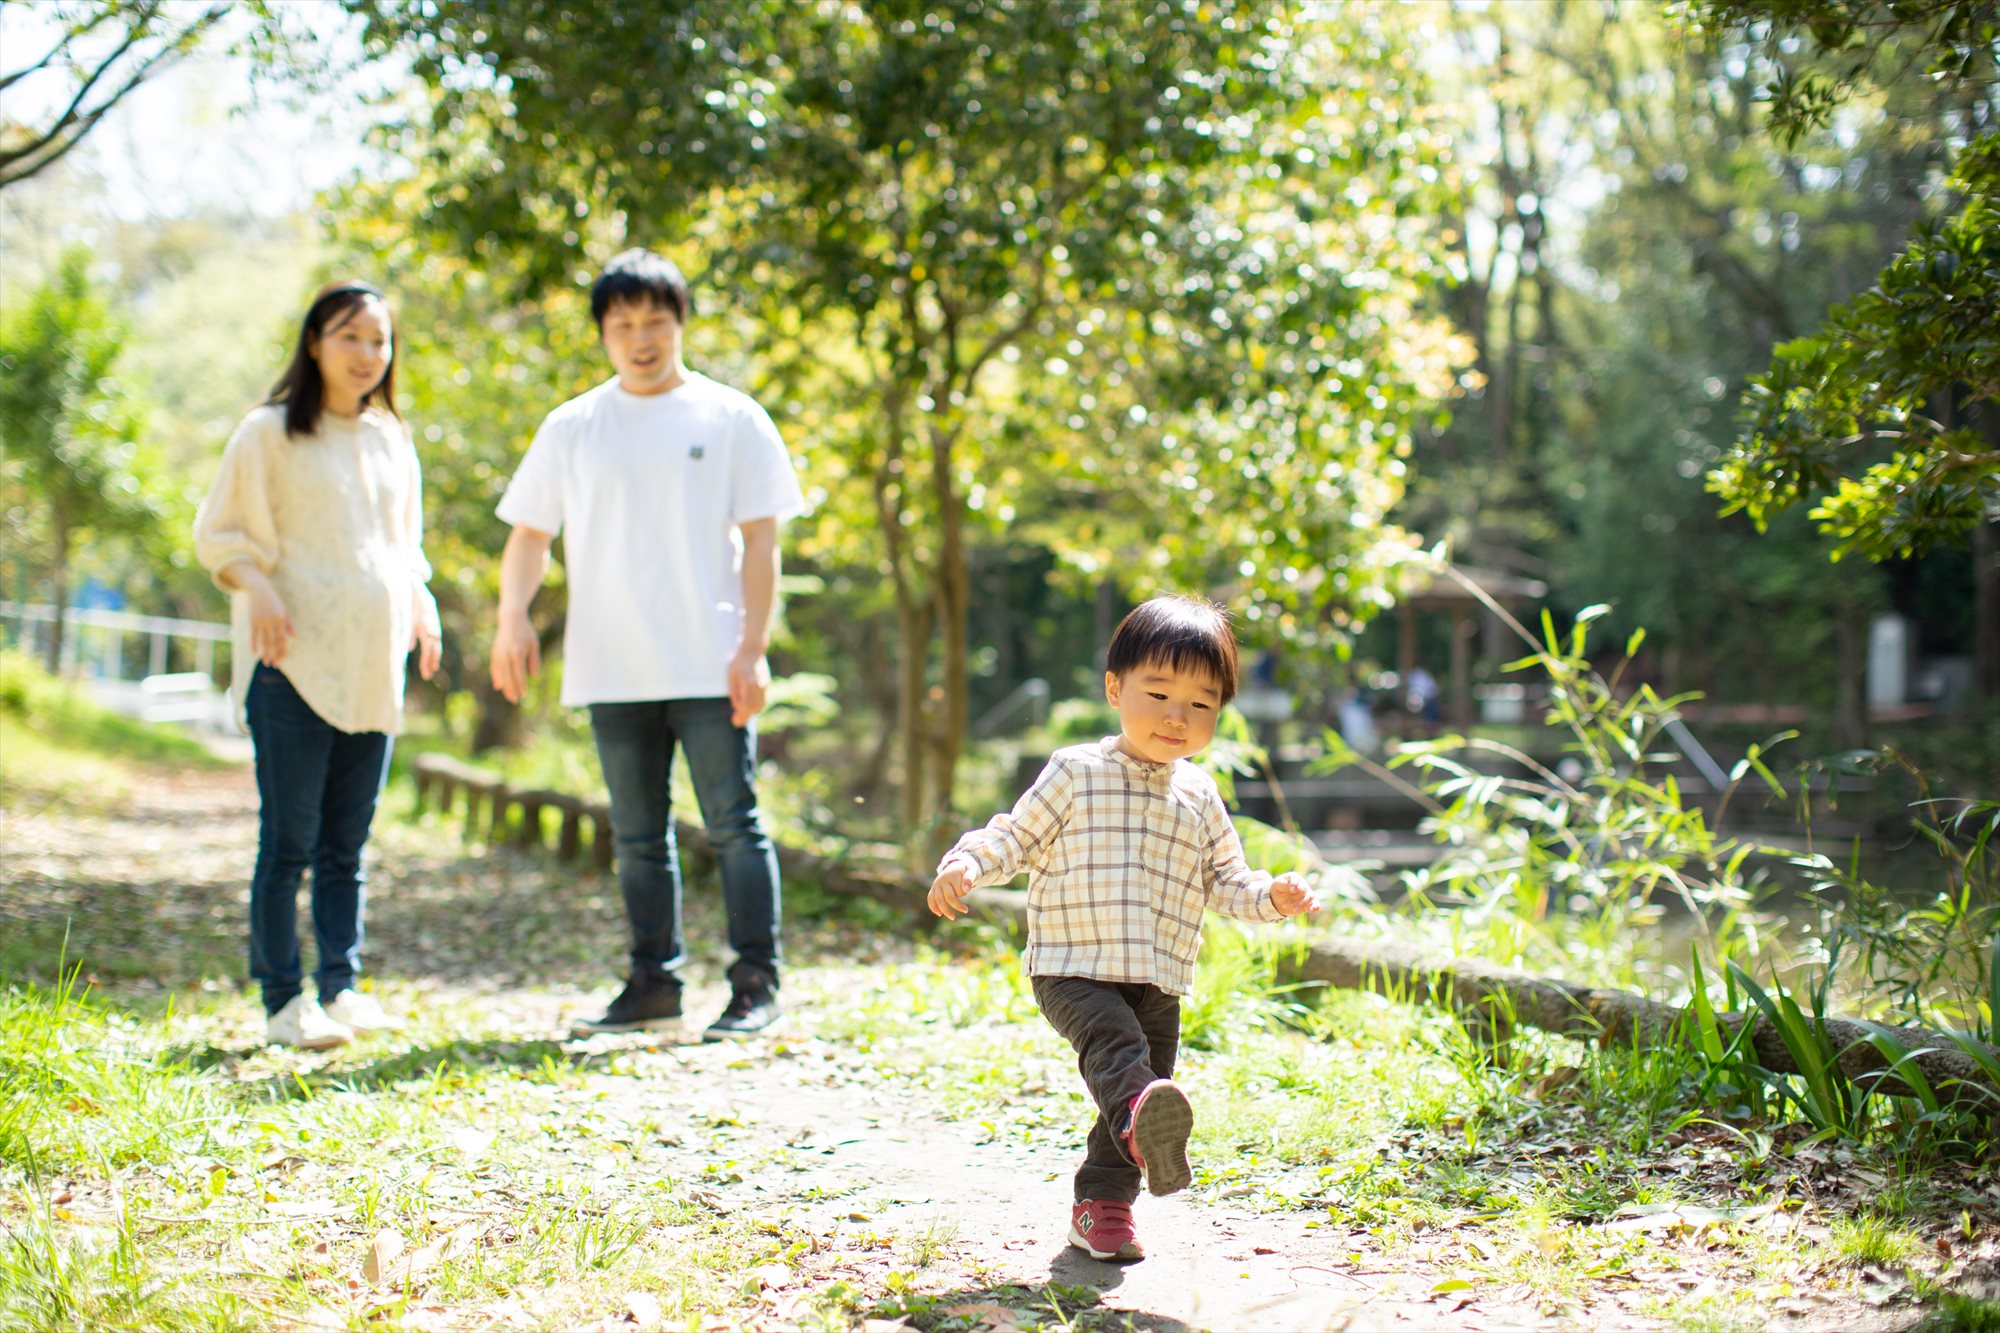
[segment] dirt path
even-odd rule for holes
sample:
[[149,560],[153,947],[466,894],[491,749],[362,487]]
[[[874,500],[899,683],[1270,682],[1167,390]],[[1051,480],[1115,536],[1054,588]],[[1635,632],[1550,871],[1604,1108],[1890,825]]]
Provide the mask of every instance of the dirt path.
[[[661,1126],[629,1146],[631,1171],[687,1183],[704,1205],[809,1235],[830,1248],[857,1236],[927,1247],[916,1288],[958,1312],[956,1327],[1009,1328],[1014,1320],[1046,1322],[1081,1290],[1097,1294],[1091,1325],[1175,1329],[1649,1329],[1663,1326],[1641,1314],[1649,1298],[1678,1291],[1673,1273],[1593,1286],[1574,1301],[1553,1304],[1515,1286],[1434,1292],[1446,1271],[1420,1245],[1384,1255],[1364,1233],[1310,1224],[1324,1212],[1255,1210],[1249,1189],[1199,1188],[1167,1200],[1142,1199],[1136,1212],[1149,1259],[1136,1265],[1100,1265],[1062,1243],[1075,1146],[1056,1133],[1024,1138],[934,1113],[922,1093],[883,1073],[880,1059],[820,1033],[812,998],[858,984],[867,947],[799,931],[787,993],[794,1007],[781,1036],[733,1046],[623,1038],[565,1041],[567,1019],[602,996],[602,957],[620,927],[614,889],[599,881],[553,885],[545,862],[468,862],[430,833],[386,823],[380,835],[371,920],[372,953],[394,963],[399,997],[428,994],[441,1004],[477,1003],[525,1041],[616,1057],[586,1062],[573,1087],[550,1091],[598,1123]],[[0,931],[67,912],[103,923],[79,951],[110,996],[155,994],[195,979],[118,966],[121,950],[166,930],[201,940],[187,955],[196,976],[239,975],[241,877],[254,849],[254,796],[245,773],[150,781],[93,813],[15,803],[0,830]],[[1771,1312],[1770,1328],[1893,1328],[1910,1318],[1851,1300],[1811,1300]],[[228,1064],[262,1061],[254,1006],[246,995]],[[713,965],[696,969],[689,1013],[719,1009],[723,995]],[[773,1289],[764,1303],[779,1327],[801,1315],[812,1291]],[[1017,1317],[995,1295],[1018,1300],[1044,1303]],[[476,914],[464,909],[469,884],[478,887]]]

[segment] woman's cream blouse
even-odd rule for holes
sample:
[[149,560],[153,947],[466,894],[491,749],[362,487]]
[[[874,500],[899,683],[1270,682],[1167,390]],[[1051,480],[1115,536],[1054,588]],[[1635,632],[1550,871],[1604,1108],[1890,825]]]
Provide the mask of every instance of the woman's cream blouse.
[[[247,415],[227,444],[218,476],[198,512],[195,525],[196,558],[215,577],[232,564],[248,560],[272,581],[296,630],[279,668],[319,717],[342,732],[401,732],[405,673],[419,598],[428,599],[429,566],[422,552],[422,506],[419,464],[408,430],[398,418],[373,408],[350,420],[323,412],[316,435],[287,438],[282,405],[266,405]],[[247,594],[232,595],[232,694],[240,718],[254,665]]]

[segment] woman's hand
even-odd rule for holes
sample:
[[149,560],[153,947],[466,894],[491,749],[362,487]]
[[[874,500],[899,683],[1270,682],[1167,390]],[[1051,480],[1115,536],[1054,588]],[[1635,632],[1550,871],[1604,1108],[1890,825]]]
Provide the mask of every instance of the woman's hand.
[[230,584],[247,595],[249,604],[251,627],[251,651],[262,663],[275,668],[284,660],[290,640],[297,634],[282,598],[267,577],[253,565],[243,561],[230,567]]
[[420,677],[427,681],[433,677],[441,662],[441,622],[435,599],[424,585],[418,584],[414,592],[414,610],[411,648],[418,652]]

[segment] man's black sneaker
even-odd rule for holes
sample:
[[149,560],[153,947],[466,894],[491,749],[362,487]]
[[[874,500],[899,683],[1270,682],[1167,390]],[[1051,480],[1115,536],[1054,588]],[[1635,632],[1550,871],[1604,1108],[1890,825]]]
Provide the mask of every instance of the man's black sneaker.
[[704,1039],[711,1042],[749,1037],[769,1030],[781,1017],[782,1009],[771,981],[762,974],[755,974],[732,982],[732,998],[722,1015],[705,1029]]
[[575,1036],[586,1036],[595,1034],[670,1029],[678,1026],[682,1013],[682,987],[676,979],[634,972],[600,1018],[576,1020],[570,1029]]

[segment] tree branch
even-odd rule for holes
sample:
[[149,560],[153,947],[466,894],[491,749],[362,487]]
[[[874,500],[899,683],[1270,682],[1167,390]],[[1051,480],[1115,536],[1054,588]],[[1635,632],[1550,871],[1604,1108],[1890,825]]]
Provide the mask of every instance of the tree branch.
[[91,93],[129,53],[154,35],[149,29],[160,7],[154,2],[134,16],[117,48],[94,67],[47,130],[17,148],[0,150],[0,189],[31,177],[62,158],[82,141],[113,108],[150,78],[191,51],[203,34],[228,14],[229,6],[218,3],[162,42],[161,48],[143,60],[119,86],[98,105],[85,109]]

